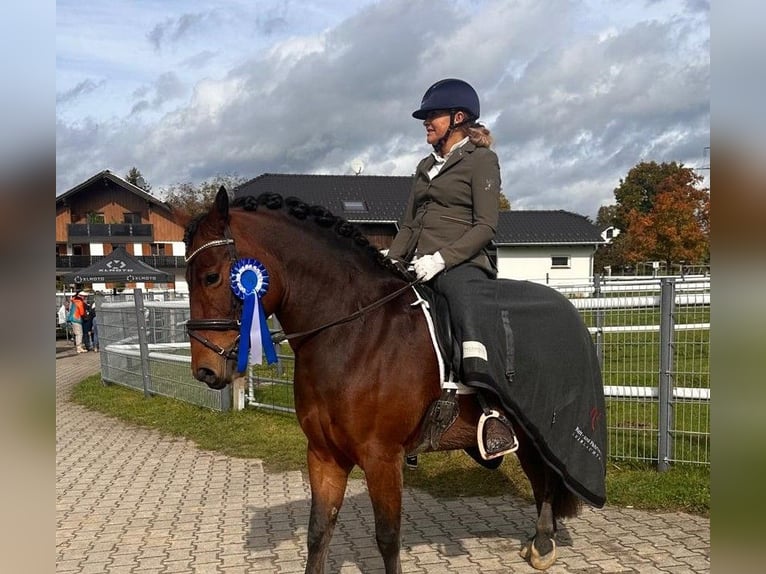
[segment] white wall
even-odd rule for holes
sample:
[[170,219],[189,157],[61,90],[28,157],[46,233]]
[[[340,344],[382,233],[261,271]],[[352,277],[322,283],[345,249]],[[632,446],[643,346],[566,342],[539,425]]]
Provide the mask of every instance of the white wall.
[[[520,279],[553,285],[568,285],[581,283],[592,275],[593,263],[595,248],[590,246],[553,246],[505,247],[497,247],[498,278]],[[554,256],[569,257],[569,268],[552,267],[550,259]]]

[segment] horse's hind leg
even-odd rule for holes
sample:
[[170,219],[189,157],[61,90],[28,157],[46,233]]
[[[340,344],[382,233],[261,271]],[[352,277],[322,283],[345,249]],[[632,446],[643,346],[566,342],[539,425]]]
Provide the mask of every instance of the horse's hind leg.
[[520,555],[529,561],[530,565],[539,570],[544,570],[550,567],[556,560],[556,549],[555,540],[556,524],[553,507],[558,477],[554,473],[545,463],[526,436],[520,438],[521,445],[517,454],[520,462],[531,483],[535,499],[538,516],[535,528],[535,535],[521,548]]
[[308,556],[305,572],[309,574],[324,574],[325,566],[330,542],[343,500],[350,468],[344,468],[334,460],[323,458],[313,451],[309,449],[308,457],[309,475],[311,487],[311,507],[307,540]]
[[401,574],[400,551],[401,542],[400,537],[402,497],[402,471],[401,466],[402,452],[390,457],[379,458],[371,462],[367,462],[364,467],[369,494],[372,502],[375,519],[376,540],[380,552],[383,558],[386,574]]

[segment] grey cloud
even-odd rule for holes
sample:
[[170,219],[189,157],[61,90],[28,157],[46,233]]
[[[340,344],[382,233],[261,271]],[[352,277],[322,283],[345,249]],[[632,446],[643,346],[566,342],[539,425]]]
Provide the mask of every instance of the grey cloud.
[[217,19],[213,14],[207,13],[197,13],[195,14],[184,14],[177,18],[168,18],[161,23],[157,24],[147,34],[147,38],[158,52],[167,44],[175,43],[204,30],[215,23]]
[[105,80],[101,80],[97,82],[90,79],[87,79],[80,82],[72,89],[62,92],[56,93],[56,100],[57,104],[66,104],[79,98],[82,96],[92,93],[105,85]]
[[[285,42],[281,49],[261,50],[217,80],[205,79],[186,104],[164,115],[156,124],[122,131],[118,125],[99,132],[96,144],[129,166],[136,165],[159,187],[192,178],[201,180],[222,172],[254,177],[264,172],[317,173],[347,173],[351,159],[364,156],[368,174],[409,175],[418,159],[429,152],[422,125],[410,117],[426,88],[441,77],[463,77],[476,87],[482,99],[482,113],[493,133],[502,169],[504,192],[515,208],[567,209],[595,217],[599,205],[613,202],[613,190],[633,165],[642,160],[691,162],[709,142],[709,70],[707,14],[697,12],[665,21],[640,23],[606,37],[587,36],[574,28],[576,4],[562,0],[511,3],[500,0],[473,3],[446,3],[436,0],[389,0],[370,4],[317,39],[314,51],[301,51],[295,38]],[[140,99],[148,105],[185,95],[172,73],[157,81]],[[158,46],[166,45],[176,29],[174,20],[156,29]],[[288,13],[266,13],[276,21]],[[200,22],[188,22],[187,34]]]
[[142,86],[133,92],[133,96],[139,99],[132,107],[130,114],[133,115],[151,109],[157,109],[167,102],[183,97],[186,93],[187,89],[183,83],[174,72],[167,72],[162,74],[149,86]]

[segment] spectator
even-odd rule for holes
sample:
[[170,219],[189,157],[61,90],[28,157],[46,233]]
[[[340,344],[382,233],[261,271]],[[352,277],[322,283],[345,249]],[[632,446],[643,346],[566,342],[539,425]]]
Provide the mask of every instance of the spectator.
[[83,332],[83,345],[86,351],[90,351],[94,350],[92,339],[94,312],[92,303],[88,301],[89,294],[83,291],[82,295],[85,307],[85,311],[82,322]]
[[75,340],[76,351],[78,354],[87,352],[83,345],[83,319],[85,315],[85,302],[80,291],[78,292],[71,298],[68,316],[68,321],[71,325]]

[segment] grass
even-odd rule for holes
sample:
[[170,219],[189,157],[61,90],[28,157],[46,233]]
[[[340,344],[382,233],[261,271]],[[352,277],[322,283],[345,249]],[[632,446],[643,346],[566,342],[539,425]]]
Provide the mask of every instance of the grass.
[[[262,459],[266,471],[306,470],[306,440],[293,415],[269,413],[251,409],[235,412],[220,413],[172,399],[156,396],[146,400],[140,392],[115,385],[104,385],[98,374],[84,380],[73,388],[72,401],[134,425],[153,428],[165,434],[184,437],[196,443],[200,448],[236,457]],[[607,495],[609,504],[658,511],[681,511],[708,516],[710,505],[710,470],[708,466],[676,465],[666,473],[657,473],[651,466],[638,463],[609,462],[607,472]],[[515,457],[508,457],[498,471],[487,471],[460,452],[422,454],[418,470],[404,473],[406,485],[424,490],[438,497],[493,496],[512,493],[531,501],[529,484]],[[362,477],[361,472],[356,468],[351,477]]]

